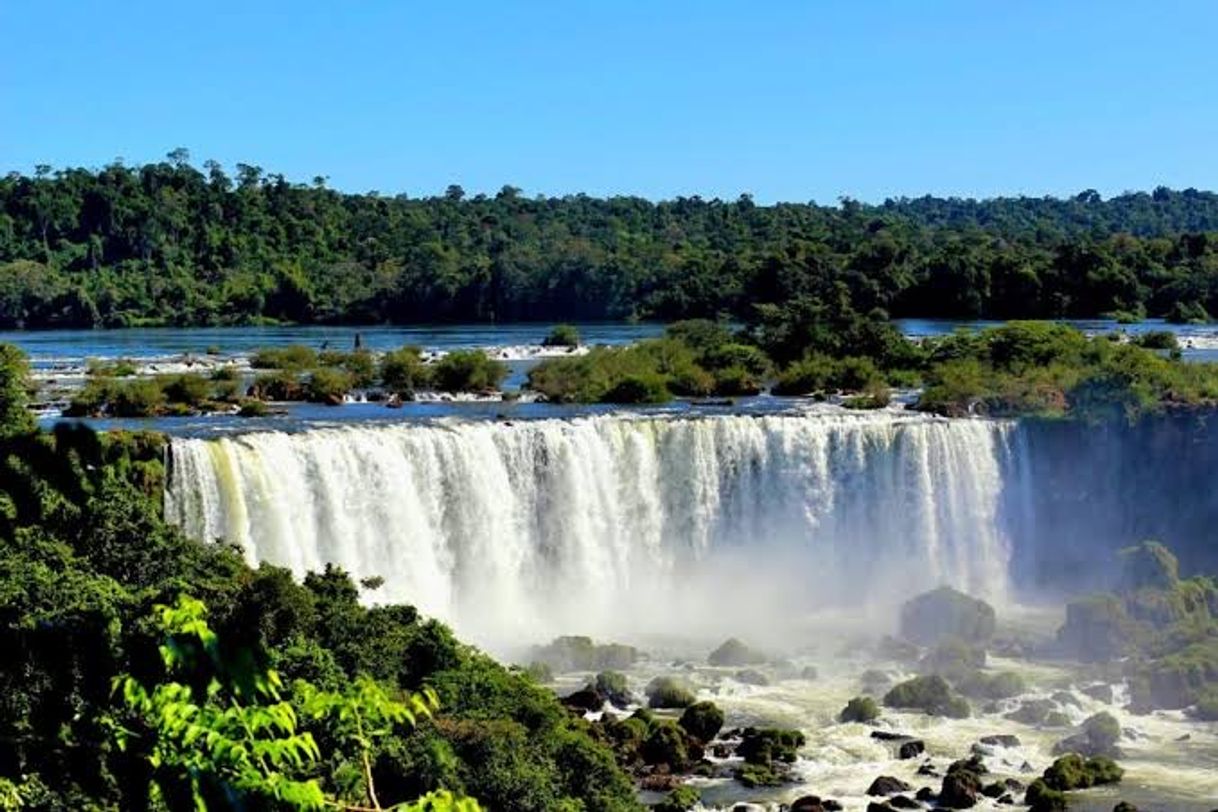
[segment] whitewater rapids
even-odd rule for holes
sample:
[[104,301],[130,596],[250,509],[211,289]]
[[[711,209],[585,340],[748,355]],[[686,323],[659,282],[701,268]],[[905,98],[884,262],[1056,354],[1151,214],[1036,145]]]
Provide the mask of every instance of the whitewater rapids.
[[218,439],[173,439],[165,504],[166,516],[196,539],[236,543],[251,562],[270,561],[300,574],[335,563],[359,578],[384,577],[374,600],[412,603],[481,642],[535,641],[553,633],[660,633],[735,626],[755,631],[792,614],[830,607],[887,608],[916,591],[946,583],[1001,604],[1007,593],[1010,546],[997,515],[1013,426],[996,421],[951,421],[891,412],[858,413],[829,409],[802,415],[675,418],[618,416],[508,423],[464,421],[312,429],[298,433],[260,432]]

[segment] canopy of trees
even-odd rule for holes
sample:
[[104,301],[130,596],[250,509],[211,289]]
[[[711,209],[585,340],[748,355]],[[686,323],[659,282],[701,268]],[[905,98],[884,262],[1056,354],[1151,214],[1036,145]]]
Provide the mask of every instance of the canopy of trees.
[[0,181],[0,327],[202,325],[265,322],[376,322],[733,317],[749,319],[754,306],[807,295],[828,302],[846,301],[859,313],[879,308],[894,316],[1023,318],[1095,316],[1112,313],[1203,319],[1218,306],[1218,195],[1194,190],[1126,194],[1106,201],[1090,190],[1073,198],[903,199],[875,205],[756,204],[746,195],[729,202],[691,197],[656,203],[633,197],[529,198],[510,185],[494,196],[466,196],[459,186],[430,198],[338,193],[319,179],[307,186],[241,163],[232,178],[214,161],[198,170],[181,149],[164,162],[132,168],[116,162],[99,170],[38,168],[33,176],[12,173]]

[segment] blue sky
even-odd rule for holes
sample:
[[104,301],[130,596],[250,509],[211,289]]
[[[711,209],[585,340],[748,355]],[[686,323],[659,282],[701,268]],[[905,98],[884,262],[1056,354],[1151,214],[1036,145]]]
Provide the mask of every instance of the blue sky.
[[1071,194],[1091,186],[1107,195],[1156,185],[1218,189],[1218,2],[871,1],[867,2],[669,0],[597,2],[391,2],[76,2],[9,0],[0,4],[0,171],[30,171],[35,164],[100,166],[120,156],[128,163],[159,159],[177,145],[189,148],[194,161],[248,162],[303,182],[321,174],[341,190],[434,195],[451,183],[490,193],[509,183],[535,193],[640,194],[654,199],[688,195],[831,202],[844,195],[872,201],[898,195]]

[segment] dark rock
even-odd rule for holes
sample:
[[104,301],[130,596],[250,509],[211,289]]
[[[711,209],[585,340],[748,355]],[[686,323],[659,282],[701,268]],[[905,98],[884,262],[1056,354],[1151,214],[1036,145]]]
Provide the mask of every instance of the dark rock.
[[832,799],[822,799],[822,805],[826,812],[840,812],[843,810],[843,806],[839,801]]
[[1009,793],[1007,793],[998,798],[996,802],[1001,805],[1014,805],[1015,803],[1014,797]]
[[986,797],[996,799],[1007,793],[1007,787],[1002,782],[994,782],[983,787],[980,793]]
[[918,775],[933,777],[938,777],[938,772],[932,763],[928,762],[920,766],[917,771]]
[[869,802],[867,808],[867,812],[893,812],[894,808],[887,803],[875,802]]
[[923,741],[918,739],[913,739],[908,741],[903,742],[899,745],[897,755],[898,759],[905,760],[917,757],[925,752],[925,745]]
[[655,792],[668,792],[681,785],[682,781],[681,777],[670,772],[666,771],[657,771],[643,777],[639,782],[642,789]]
[[974,757],[969,759],[955,762],[951,765],[944,777],[938,803],[942,806],[953,809],[966,809],[974,807],[982,787],[981,776],[988,771],[979,758]]
[[1018,747],[1022,744],[1017,736],[1010,734],[999,734],[995,735],[989,735],[981,737],[980,742],[987,745],[1010,748]]
[[584,688],[562,698],[561,701],[566,707],[588,712],[596,712],[603,709],[605,702],[605,698],[593,688]]
[[701,742],[709,742],[719,733],[724,721],[724,712],[712,702],[697,702],[684,710],[679,720],[678,724],[695,739]]
[[875,730],[870,733],[871,738],[881,741],[890,742],[903,741],[912,738],[907,734],[883,730]]
[[1079,732],[1060,741],[1053,748],[1054,754],[1076,753],[1086,757],[1103,756],[1111,758],[1120,758],[1120,751],[1115,744],[1121,738],[1121,729],[1116,719],[1108,712],[1100,712],[1084,721]]
[[880,776],[875,779],[867,790],[866,794],[870,796],[885,796],[908,791],[912,789],[910,785],[899,779],[891,776]]
[[825,808],[821,800],[818,796],[804,796],[795,800],[789,807],[789,812],[822,812]]
[[1025,785],[1017,779],[1008,777],[1003,782],[1008,789],[1015,792],[1019,792],[1024,791]]
[[917,801],[906,796],[898,794],[893,796],[888,800],[888,804],[897,809],[918,809],[922,808],[922,804]]
[[917,791],[915,795],[916,799],[923,802],[932,802],[938,798],[932,788],[924,786]]
[[1134,805],[1125,801],[1120,801],[1115,805],[1113,812],[1138,812],[1138,808]]
[[800,678],[809,681],[815,681],[818,677],[818,670],[813,666],[805,666],[800,673]]
[[1030,699],[1022,702],[1019,708],[1007,714],[1006,719],[1030,725],[1038,725],[1044,722],[1049,713],[1055,710],[1055,705],[1051,700],[1043,699]]

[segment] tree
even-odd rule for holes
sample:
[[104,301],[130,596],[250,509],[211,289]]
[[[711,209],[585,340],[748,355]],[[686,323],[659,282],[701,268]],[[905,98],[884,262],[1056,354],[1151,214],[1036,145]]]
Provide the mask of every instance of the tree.
[[28,408],[29,367],[25,355],[16,347],[10,344],[0,344],[0,439],[31,433],[36,427],[33,416]]

